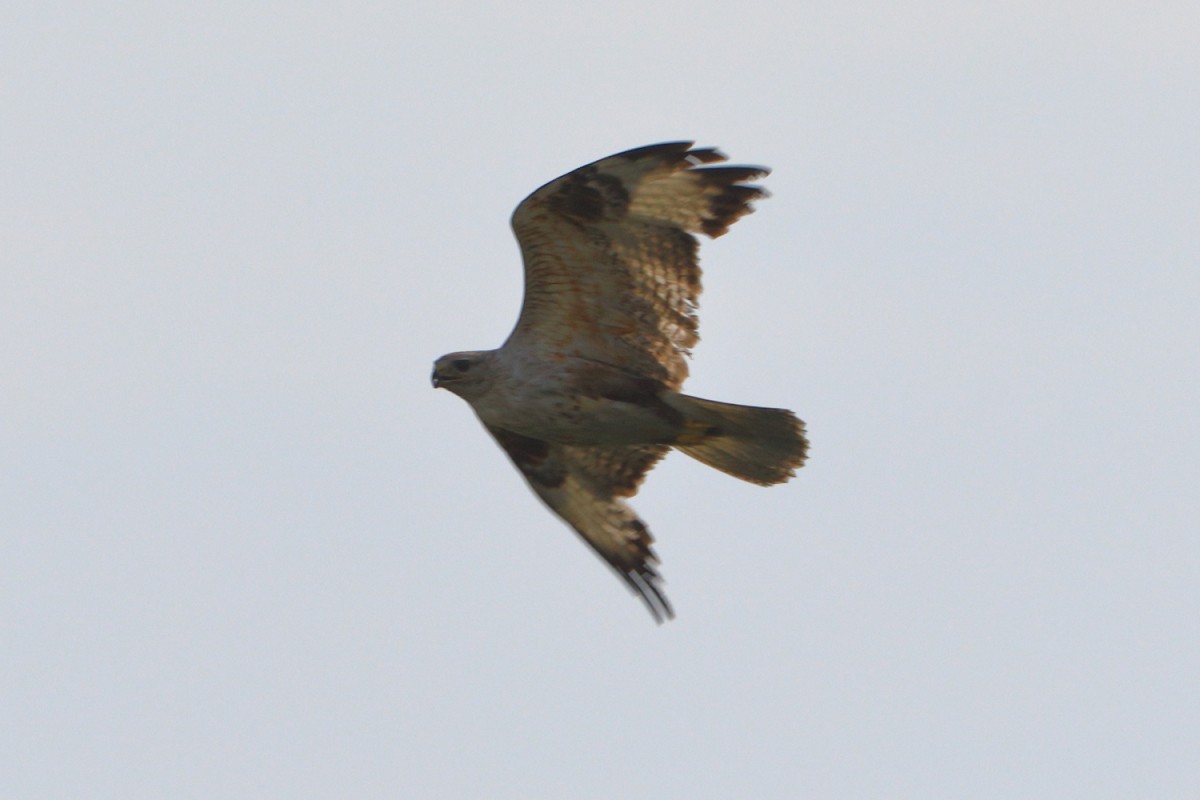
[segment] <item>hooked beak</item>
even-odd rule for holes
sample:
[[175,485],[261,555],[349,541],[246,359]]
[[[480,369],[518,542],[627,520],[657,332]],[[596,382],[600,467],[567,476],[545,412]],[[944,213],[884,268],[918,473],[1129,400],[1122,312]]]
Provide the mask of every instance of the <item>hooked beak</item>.
[[431,379],[432,384],[433,388],[440,388],[441,383],[442,379],[438,372],[435,368],[432,374]]

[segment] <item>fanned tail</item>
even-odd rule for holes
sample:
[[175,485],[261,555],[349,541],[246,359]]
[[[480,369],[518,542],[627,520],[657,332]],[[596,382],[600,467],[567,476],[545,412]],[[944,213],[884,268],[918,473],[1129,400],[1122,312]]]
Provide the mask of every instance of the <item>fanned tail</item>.
[[672,445],[678,449],[701,462],[740,479],[762,485],[771,485],[787,481],[805,463],[808,447],[804,423],[789,410],[728,404],[684,395],[676,395],[668,402],[684,414],[687,429]]

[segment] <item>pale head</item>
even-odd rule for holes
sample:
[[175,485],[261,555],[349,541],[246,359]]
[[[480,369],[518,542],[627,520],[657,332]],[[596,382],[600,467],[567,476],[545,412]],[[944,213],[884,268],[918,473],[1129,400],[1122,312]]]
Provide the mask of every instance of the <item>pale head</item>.
[[489,371],[493,351],[464,351],[446,354],[435,361],[432,376],[433,388],[444,388],[465,399],[477,397],[487,390]]

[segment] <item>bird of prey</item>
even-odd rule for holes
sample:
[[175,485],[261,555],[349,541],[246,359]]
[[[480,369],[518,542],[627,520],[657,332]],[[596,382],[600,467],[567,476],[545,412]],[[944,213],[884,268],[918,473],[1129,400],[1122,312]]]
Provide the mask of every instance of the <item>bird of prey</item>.
[[511,220],[524,259],[525,285],[522,309],[514,329],[500,349],[449,353],[435,361],[431,382],[465,399],[547,506],[569,524],[645,603],[658,623],[674,614],[662,589],[650,532],[623,499],[635,494],[647,472],[672,448],[739,479],[766,486],[788,480],[806,459],[805,424],[788,410],[722,403],[681,394],[691,347],[698,341],[696,308],[701,286],[695,234],[719,237],[767,193],[750,182],[769,173],[764,167],[706,166],[727,160],[716,148],[693,148],[693,142],[672,142],[632,149],[588,164],[545,184],[520,203]]

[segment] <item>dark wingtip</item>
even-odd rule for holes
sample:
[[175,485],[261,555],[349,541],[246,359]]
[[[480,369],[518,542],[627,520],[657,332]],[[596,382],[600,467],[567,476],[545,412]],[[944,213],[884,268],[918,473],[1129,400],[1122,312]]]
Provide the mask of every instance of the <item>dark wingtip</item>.
[[727,160],[728,156],[717,148],[695,148],[686,153],[687,160],[697,165],[716,163],[722,162]]
[[636,593],[646,606],[657,624],[660,625],[675,617],[672,606],[661,589],[661,577],[651,569],[647,568],[641,572],[633,571],[626,574],[626,579],[632,590]]
[[704,233],[713,238],[723,235],[740,218],[754,211],[753,201],[768,198],[769,194],[764,188],[743,183],[767,175],[769,170],[757,167],[721,167],[696,170],[706,181],[720,190],[710,198],[709,214],[702,222],[701,226]]
[[614,154],[611,158],[625,158],[631,160],[654,157],[659,158],[666,157],[681,160],[687,157],[692,151],[693,141],[682,140],[678,141],[670,141],[634,148]]

